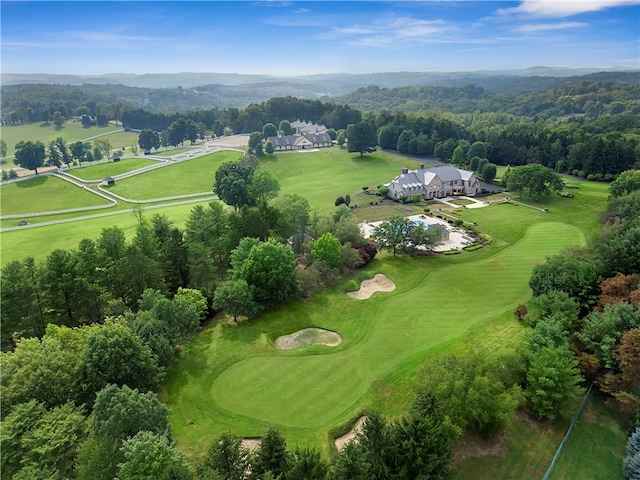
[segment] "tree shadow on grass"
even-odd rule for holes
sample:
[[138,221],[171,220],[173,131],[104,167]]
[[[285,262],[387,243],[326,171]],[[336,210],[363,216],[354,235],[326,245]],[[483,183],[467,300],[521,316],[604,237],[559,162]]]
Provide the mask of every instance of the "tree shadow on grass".
[[48,177],[46,176],[39,176],[25,181],[17,182],[15,184],[17,188],[28,189],[26,188],[31,188],[43,185],[48,179]]

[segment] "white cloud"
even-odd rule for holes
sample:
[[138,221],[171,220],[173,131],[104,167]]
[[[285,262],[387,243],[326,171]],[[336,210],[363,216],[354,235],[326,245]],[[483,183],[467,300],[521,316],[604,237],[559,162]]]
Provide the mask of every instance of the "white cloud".
[[290,1],[264,0],[266,1],[261,1],[253,2],[252,4],[253,6],[266,7],[289,7],[293,5],[294,4]]
[[630,6],[640,4],[640,0],[523,0],[519,6],[511,8],[499,9],[495,12],[498,17],[508,17],[514,15],[519,16],[543,18],[562,18],[588,12],[593,12],[614,7],[623,6]]
[[514,27],[512,31],[518,32],[529,33],[542,31],[559,30],[563,30],[577,28],[587,27],[589,24],[581,22],[559,22],[555,23],[541,23],[525,24]]
[[425,20],[407,17],[402,18],[379,20],[366,25],[354,25],[346,27],[335,27],[331,31],[321,34],[320,38],[332,40],[340,40],[350,45],[367,46],[401,46],[408,43],[442,41],[452,41],[448,36],[456,30],[441,20]]
[[295,15],[296,14],[300,14],[309,13],[311,10],[304,8],[301,8],[294,10]]

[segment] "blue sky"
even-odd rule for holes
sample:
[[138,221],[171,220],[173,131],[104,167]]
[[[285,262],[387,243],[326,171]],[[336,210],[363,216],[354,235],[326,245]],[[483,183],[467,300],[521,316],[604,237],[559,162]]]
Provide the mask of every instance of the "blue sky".
[[516,69],[542,65],[554,67],[640,67],[640,0],[557,0],[477,1],[344,2],[216,1],[42,2],[1,0],[1,71],[15,73],[101,74],[117,72],[128,73],[223,72],[281,75],[302,75],[320,73],[361,73],[391,71],[472,71],[488,69]]

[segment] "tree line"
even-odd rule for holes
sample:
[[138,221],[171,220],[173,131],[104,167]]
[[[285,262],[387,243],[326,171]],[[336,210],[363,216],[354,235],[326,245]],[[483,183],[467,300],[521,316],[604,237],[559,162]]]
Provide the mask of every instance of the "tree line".
[[[545,263],[534,268],[530,283],[534,296],[529,309],[521,308],[517,315],[533,328],[530,343],[534,349],[562,352],[574,370],[579,372],[585,380],[594,382],[601,391],[610,396],[622,411],[631,412],[640,406],[640,398],[636,391],[640,370],[640,286],[638,282],[640,271],[640,170],[631,170],[623,173],[611,185],[611,195],[605,215],[606,224],[598,239],[592,244],[583,248],[574,247],[548,259]],[[538,407],[544,412],[546,403]]]

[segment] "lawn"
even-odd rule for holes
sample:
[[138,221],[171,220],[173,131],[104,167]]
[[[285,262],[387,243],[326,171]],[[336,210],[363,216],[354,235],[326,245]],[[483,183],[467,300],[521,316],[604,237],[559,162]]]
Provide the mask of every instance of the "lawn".
[[119,181],[108,190],[120,196],[134,200],[146,200],[194,193],[211,192],[215,181],[215,173],[218,167],[223,163],[237,160],[241,158],[242,154],[234,151],[221,151],[178,163]]
[[[585,240],[579,229],[562,223],[542,222],[529,226],[521,222],[522,238],[508,247],[495,249],[489,255],[409,259],[388,257],[371,265],[367,273],[383,272],[397,284],[397,290],[389,294],[379,293],[367,301],[352,300],[339,289],[303,302],[294,302],[276,311],[269,312],[254,321],[237,326],[220,323],[211,324],[183,353],[182,361],[169,377],[164,398],[170,408],[174,433],[184,451],[196,456],[206,447],[205,438],[212,438],[229,429],[242,436],[261,435],[269,424],[276,425],[292,444],[312,442],[328,451],[328,431],[351,418],[364,408],[379,407],[374,400],[380,395],[376,385],[399,370],[414,371],[426,356],[464,338],[467,330],[501,316],[526,300],[530,293],[527,284],[531,269],[548,255],[560,251],[565,245],[581,243]],[[274,338],[311,325],[336,331],[343,336],[343,344],[335,348],[316,346],[299,351],[281,352],[272,347]],[[492,209],[505,209],[510,207],[497,205]]]
[[621,417],[605,406],[603,396],[597,392],[591,395],[588,405],[583,412],[553,469],[550,480],[569,480],[577,478],[588,478],[594,480],[622,480],[622,462],[626,452],[625,448],[627,437],[625,429],[628,419]]
[[[74,142],[107,133],[122,130],[122,126],[117,126],[110,124],[109,126],[84,128],[80,122],[66,122],[62,128],[58,129],[51,123],[47,124],[35,123],[19,125],[2,125],[2,137],[7,144],[7,156],[12,156],[15,151],[15,145],[21,141],[41,141],[46,145],[51,141],[61,136],[67,142]],[[137,143],[137,134],[129,132],[121,132],[127,136],[109,136],[111,143],[114,148],[123,146],[127,146]],[[114,143],[113,138],[119,138],[117,144]],[[12,166],[11,161],[9,161],[7,166]],[[129,140],[135,136],[135,141]],[[126,139],[127,143],[120,145]]]
[[107,162],[80,168],[75,168],[69,171],[69,173],[83,180],[99,180],[110,176],[114,176],[129,172],[149,165],[158,164],[158,162],[144,158],[125,158],[118,162]]
[[45,211],[51,211],[99,205],[109,205],[110,202],[99,196],[62,179],[48,175],[43,175],[0,187],[0,209],[1,215],[21,214]]
[[[551,480],[587,479],[592,480],[622,480],[622,460],[625,454],[626,434],[621,426],[624,422],[604,406],[602,396],[596,393],[591,396],[587,405],[559,457],[550,476]],[[497,454],[468,458],[456,464],[457,478],[461,480],[481,480],[521,478],[541,478],[546,471],[570,423],[571,418],[562,418],[555,421],[537,421],[521,413],[516,420],[506,431],[506,441]],[[470,446],[466,445],[468,451]]]
[[[133,236],[138,222],[135,216],[130,212],[117,211],[118,206],[113,209],[99,210],[95,212],[85,212],[81,215],[106,214],[102,217],[89,219],[6,232],[1,233],[2,240],[0,244],[1,252],[0,256],[2,265],[14,260],[21,260],[29,255],[38,261],[45,259],[50,252],[58,248],[63,249],[76,248],[80,240],[85,238],[96,239],[99,235],[102,229],[111,226],[117,226],[123,229],[128,239]],[[145,206],[145,216],[150,219],[153,214],[166,214],[178,227],[183,228],[185,222],[194,206],[199,203],[207,204],[204,202],[195,202],[187,204],[158,208],[151,206]],[[123,206],[130,209],[131,205]],[[17,221],[13,221],[14,226]]]
[[155,156],[166,157],[171,157],[171,156],[191,151],[198,148],[199,147],[195,146],[193,147],[175,148],[168,150],[161,150],[157,151],[153,150],[151,154]]
[[[332,148],[302,153],[286,153],[263,157],[260,161],[260,167],[271,173],[279,180],[282,193],[296,193],[306,198],[312,206],[322,213],[333,209],[336,198],[348,194],[352,197],[351,205],[362,205],[353,197],[358,194],[361,198],[362,186],[368,186],[374,189],[379,185],[389,182],[400,173],[403,166],[412,168],[418,164],[418,160],[412,160],[380,152],[362,156],[337,148]],[[366,203],[377,197],[366,195]]]

